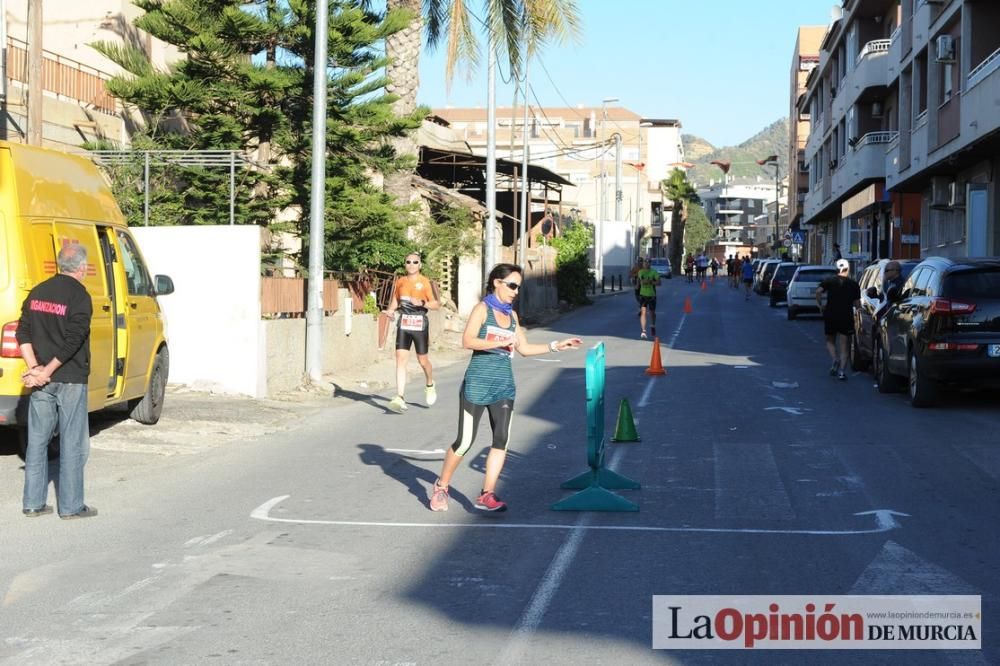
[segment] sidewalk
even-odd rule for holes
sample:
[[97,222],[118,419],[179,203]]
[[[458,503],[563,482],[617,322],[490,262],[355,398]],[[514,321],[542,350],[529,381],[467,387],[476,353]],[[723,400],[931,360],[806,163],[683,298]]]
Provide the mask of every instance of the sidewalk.
[[[195,390],[185,386],[168,385],[161,420],[154,426],[143,425],[129,419],[124,407],[91,414],[91,445],[94,450],[147,454],[160,456],[193,455],[218,446],[250,439],[289,429],[302,420],[320,411],[352,404],[356,399],[372,396],[391,397],[395,384],[395,360],[391,352],[385,352],[373,363],[325,376],[321,384],[287,392],[271,398],[260,399]],[[431,346],[430,357],[436,372],[457,364],[467,363],[470,353],[461,346],[461,332],[445,331]],[[549,311],[526,319],[524,323],[527,328],[546,327],[571,309]],[[408,373],[411,390],[417,390],[422,373],[415,354],[411,352]],[[588,294],[592,300],[633,293],[629,288],[622,291]]]

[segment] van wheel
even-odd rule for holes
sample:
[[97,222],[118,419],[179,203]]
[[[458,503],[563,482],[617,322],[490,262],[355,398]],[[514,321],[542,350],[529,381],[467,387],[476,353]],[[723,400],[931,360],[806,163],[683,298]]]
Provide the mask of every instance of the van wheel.
[[873,353],[874,373],[877,384],[878,390],[882,394],[897,392],[900,390],[900,383],[898,378],[888,372],[888,354],[881,343],[880,340],[876,339]]
[[[23,461],[26,457],[27,441],[27,429],[24,427],[13,427],[9,428],[3,428],[1,437],[4,441],[4,448],[16,449],[18,457]],[[56,433],[50,441],[47,454],[48,460],[54,460],[59,457],[60,447],[59,437]]]
[[930,407],[935,403],[937,395],[937,384],[925,376],[922,372],[919,363],[917,355],[911,350],[909,360],[909,390],[911,405],[914,407]]
[[164,399],[169,367],[169,354],[167,348],[163,347],[157,352],[154,362],[151,375],[146,394],[140,399],[134,399],[127,402],[131,418],[143,424],[152,425],[157,423],[161,415]]

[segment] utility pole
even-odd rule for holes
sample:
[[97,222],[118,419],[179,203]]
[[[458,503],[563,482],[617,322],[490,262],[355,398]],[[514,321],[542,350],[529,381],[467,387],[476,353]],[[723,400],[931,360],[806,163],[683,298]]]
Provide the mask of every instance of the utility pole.
[[31,145],[41,146],[43,133],[43,93],[42,70],[43,48],[43,0],[28,0],[28,17],[27,17],[29,37],[28,50],[28,101],[27,142]]
[[615,162],[615,221],[622,221],[622,216],[623,195],[622,188],[622,135],[616,132],[614,136],[615,142],[616,155]]
[[322,378],[322,329],[324,316],[323,301],[325,239],[325,168],[326,152],[327,84],[328,0],[316,0],[315,53],[313,78],[312,149],[308,284],[306,342],[306,370],[310,381],[318,383]]
[[524,102],[522,136],[522,167],[521,200],[518,261],[524,268],[526,260],[527,237],[529,224],[530,204],[528,200],[529,190],[528,172],[529,160],[529,151],[527,127],[528,123],[528,65],[530,60],[527,49],[525,49],[524,78],[523,85],[524,89],[523,94]]
[[490,35],[488,46],[488,95],[486,184],[486,195],[487,217],[485,223],[485,239],[483,277],[482,283],[486,284],[489,273],[496,262],[496,244],[495,229],[496,207],[496,78],[495,73],[497,64],[495,39]]

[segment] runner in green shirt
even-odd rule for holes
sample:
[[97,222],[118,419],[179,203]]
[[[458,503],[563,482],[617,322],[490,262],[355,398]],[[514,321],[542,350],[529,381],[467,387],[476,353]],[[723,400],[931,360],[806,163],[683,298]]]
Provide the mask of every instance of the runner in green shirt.
[[639,290],[641,339],[647,339],[646,326],[647,312],[649,313],[652,336],[656,337],[656,287],[660,285],[660,274],[650,267],[650,261],[647,257],[643,262],[643,267],[637,275]]

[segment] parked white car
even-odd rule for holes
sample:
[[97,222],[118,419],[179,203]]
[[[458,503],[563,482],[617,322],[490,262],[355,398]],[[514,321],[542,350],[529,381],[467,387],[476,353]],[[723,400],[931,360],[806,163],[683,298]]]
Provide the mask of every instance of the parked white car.
[[810,312],[819,313],[815,298],[815,292],[821,282],[827,278],[836,276],[836,270],[834,266],[826,265],[803,265],[798,268],[787,287],[787,320],[794,320],[798,314]]

